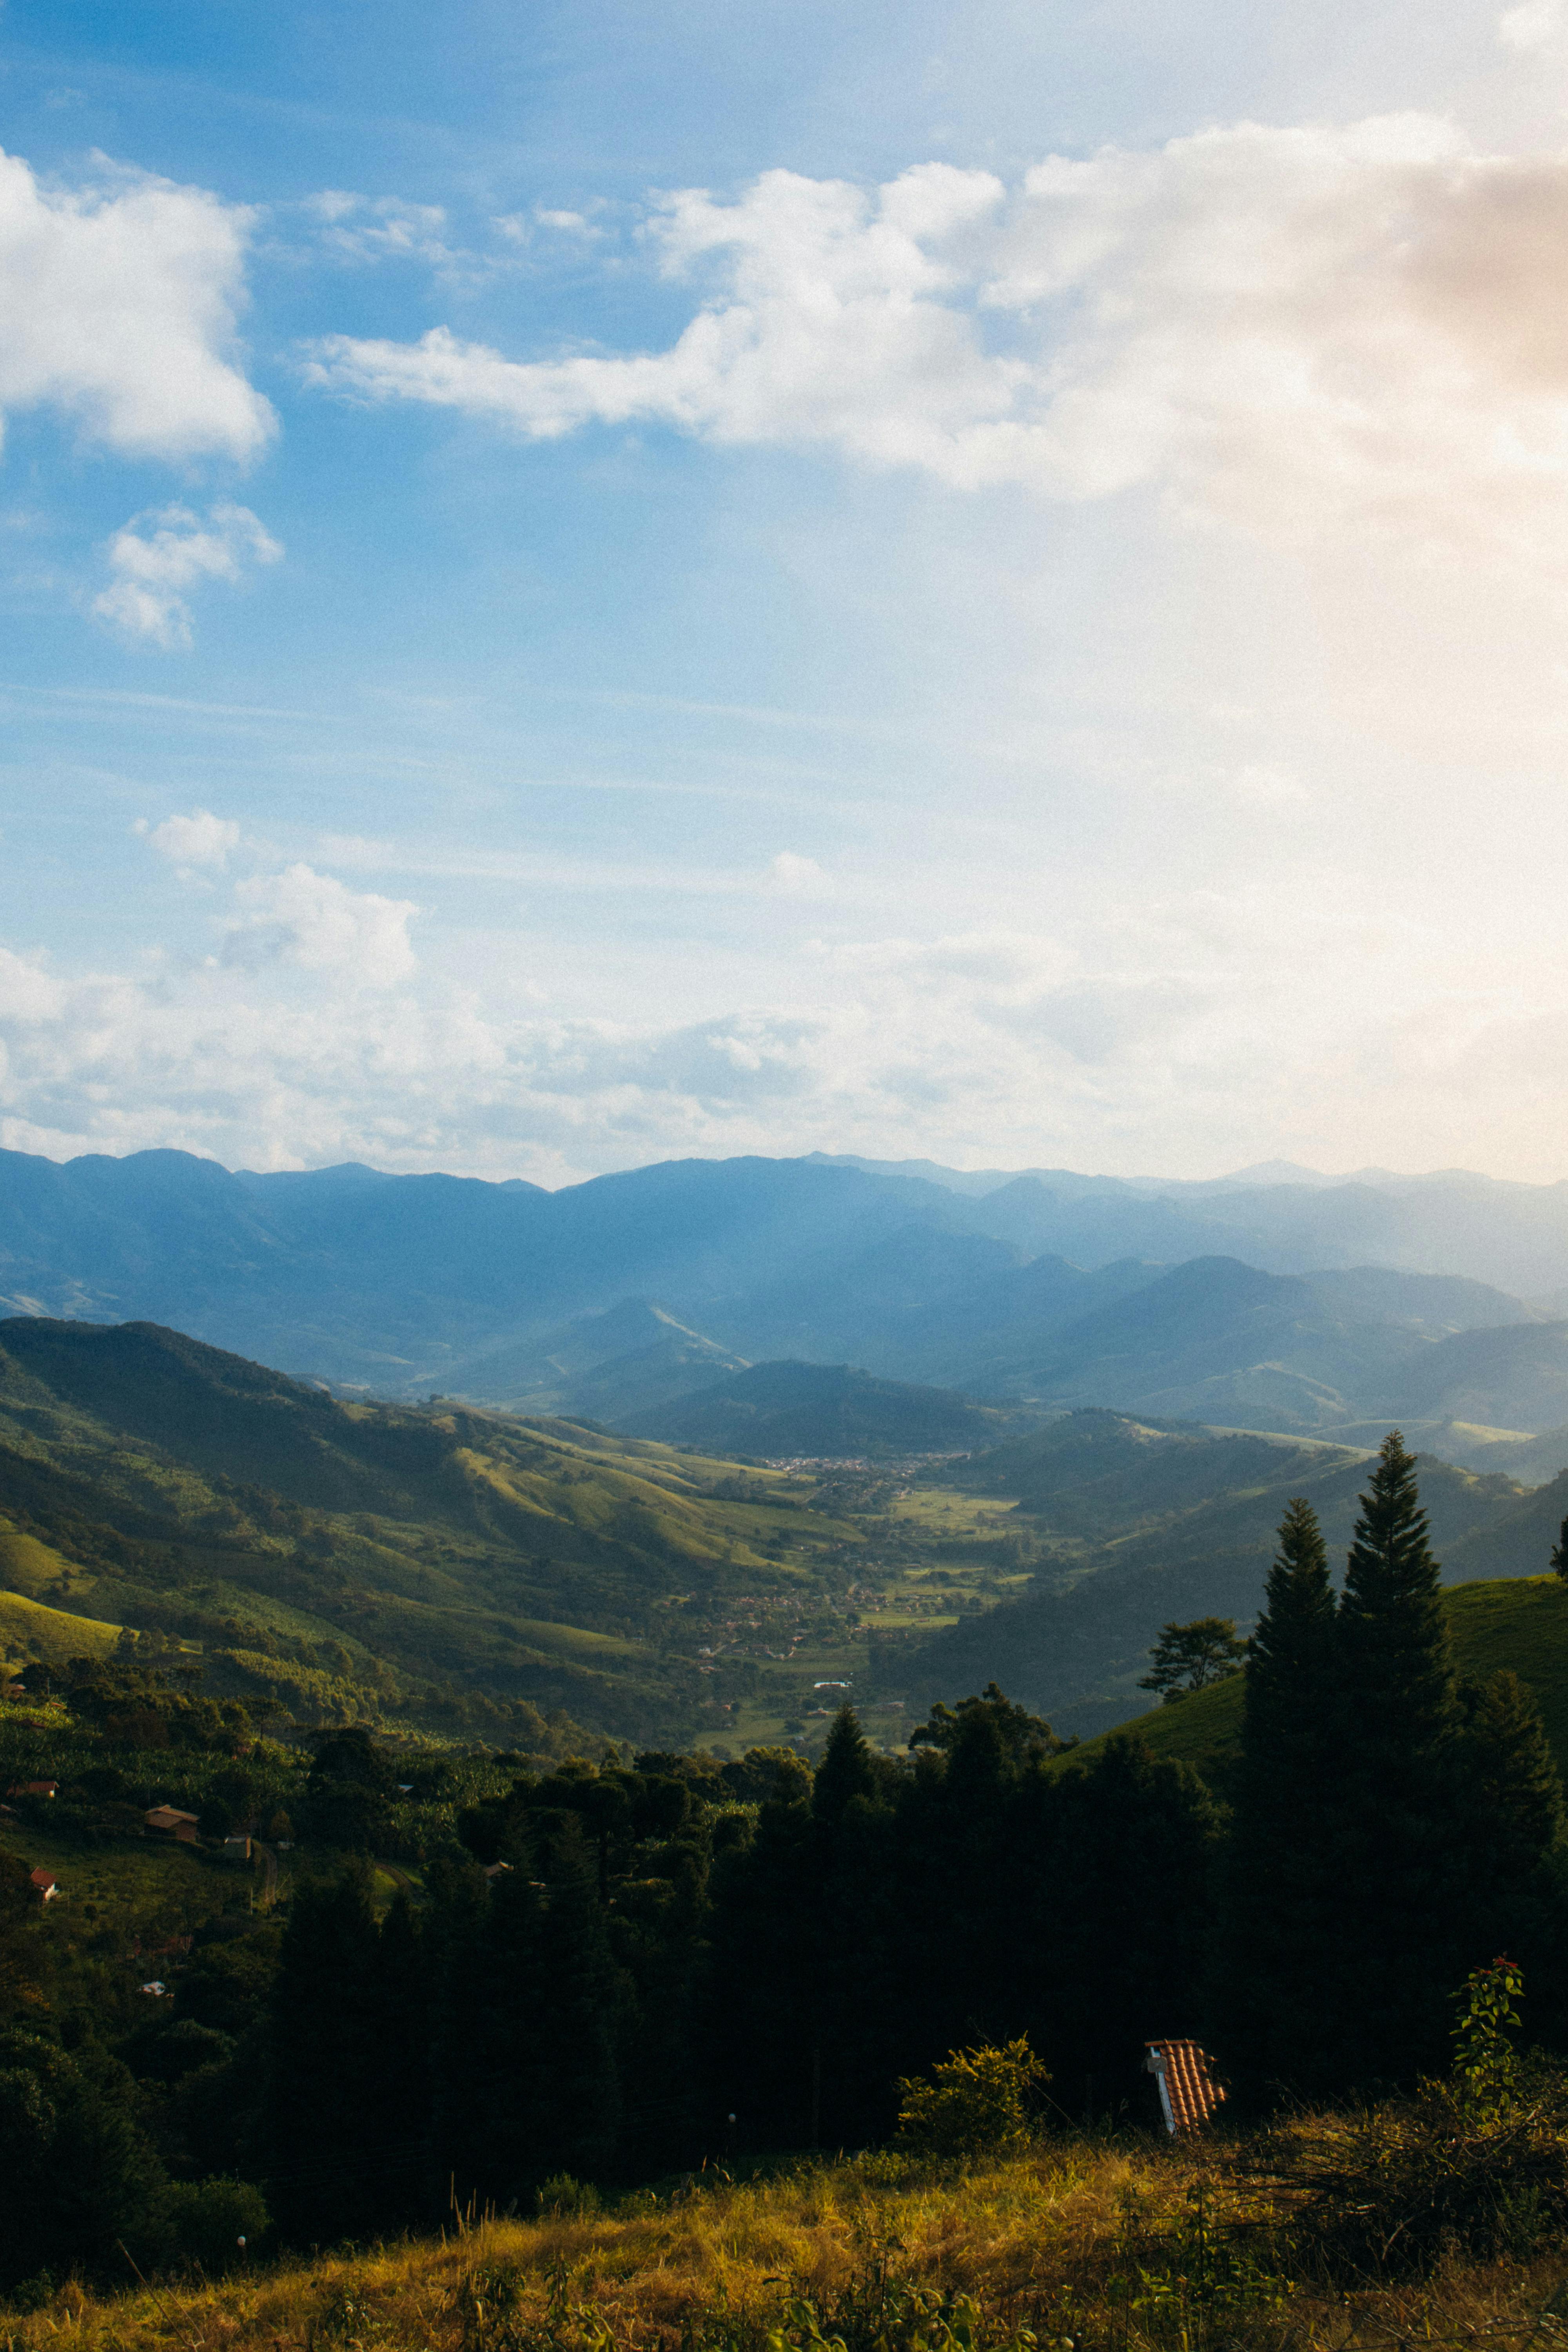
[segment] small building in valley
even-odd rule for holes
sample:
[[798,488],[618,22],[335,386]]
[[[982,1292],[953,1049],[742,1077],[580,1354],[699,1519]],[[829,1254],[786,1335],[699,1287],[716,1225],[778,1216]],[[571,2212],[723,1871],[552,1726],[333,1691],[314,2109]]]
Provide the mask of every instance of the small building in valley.
[[251,1861],[252,1841],[248,1834],[241,1832],[227,1835],[223,1842],[222,1855],[226,1861],[247,1864]]
[[45,1867],[33,1869],[30,1874],[30,1885],[42,1901],[46,1902],[58,1896],[59,1890],[54,1874]]
[[198,1838],[198,1823],[196,1815],[165,1805],[160,1805],[148,1810],[144,1814],[144,1823],[149,1830],[172,1836],[184,1843],[195,1843]]

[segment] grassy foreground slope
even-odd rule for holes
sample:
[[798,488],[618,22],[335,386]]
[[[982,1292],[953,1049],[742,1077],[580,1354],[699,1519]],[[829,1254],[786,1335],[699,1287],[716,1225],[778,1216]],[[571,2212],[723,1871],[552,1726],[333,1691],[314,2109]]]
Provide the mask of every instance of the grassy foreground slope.
[[[1539,1706],[1559,1769],[1568,1779],[1568,1585],[1555,1575],[1495,1580],[1447,1589],[1441,1598],[1459,1674],[1478,1679],[1509,1668],[1530,1688]],[[1238,1751],[1243,1709],[1244,1676],[1237,1675],[1138,1717],[1120,1728],[1136,1731],[1156,1755],[1190,1763],[1221,1789]],[[1072,1751],[1078,1757],[1091,1752],[1114,1734],[1107,1732]]]
[[1344,2281],[1287,2275],[1245,2239],[1233,2250],[1229,2232],[1251,2220],[1246,2152],[1219,2157],[1209,2143],[1126,2133],[1068,2135],[1006,2161],[980,2161],[955,2177],[922,2176],[882,2157],[805,2164],[773,2180],[731,2182],[722,2175],[627,2197],[605,2214],[464,2221],[441,2236],[188,2281],[99,2297],[68,2284],[37,2310],[4,2316],[9,2352],[124,2352],[127,2347],[294,2352],[356,2346],[396,2352],[813,2352],[836,2343],[851,2352],[1032,2352],[1037,2346],[1197,2352],[1197,2347],[1505,2343],[1559,2340],[1563,2253],[1543,2244],[1499,2262],[1452,2253],[1435,2273],[1401,2283],[1385,2274]]

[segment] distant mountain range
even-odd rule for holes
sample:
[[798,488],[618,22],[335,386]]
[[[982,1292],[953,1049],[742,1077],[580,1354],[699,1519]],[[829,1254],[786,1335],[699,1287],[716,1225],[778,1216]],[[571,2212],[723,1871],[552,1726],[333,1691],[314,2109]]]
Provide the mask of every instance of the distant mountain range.
[[301,1174],[235,1173],[177,1151],[66,1162],[0,1152],[0,1312],[158,1322],[352,1392],[407,1401],[433,1394],[632,1429],[769,1363],[841,1367],[1036,1415],[1087,1403],[1253,1430],[1318,1432],[1361,1445],[1396,1419],[1423,1444],[1458,1459],[1550,1476],[1555,1435],[1538,1463],[1527,1448],[1568,1422],[1568,1188],[1512,1185],[1462,1174],[1330,1180],[1277,1165],[1208,1184],[1136,1182],[1050,1171],[960,1173],[923,1160],[897,1166],[826,1158],[670,1162],[549,1192],[520,1181],[387,1176],[357,1165]]

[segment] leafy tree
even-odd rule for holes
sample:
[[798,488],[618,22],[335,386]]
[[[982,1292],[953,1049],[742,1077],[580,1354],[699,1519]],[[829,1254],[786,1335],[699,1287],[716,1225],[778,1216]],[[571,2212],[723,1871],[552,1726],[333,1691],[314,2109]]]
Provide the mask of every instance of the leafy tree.
[[46,2269],[58,2277],[76,2270],[100,2278],[123,2272],[122,2241],[148,2265],[156,2260],[163,2241],[167,2186],[161,2165],[133,2116],[132,2080],[125,2069],[89,2043],[72,2054],[44,2035],[16,2029],[0,2033],[0,2145],[5,2152],[5,2193],[0,2200],[0,2287],[13,2286]]
[[198,2266],[208,2276],[217,2276],[244,2265],[259,2252],[269,2225],[269,2215],[260,2193],[251,2183],[221,2178],[172,2185],[167,2204],[175,2252]]
[[1318,2013],[1338,1922],[1334,1888],[1336,1814],[1332,1795],[1341,1761],[1336,1603],[1319,1522],[1310,1502],[1297,1497],[1287,1508],[1266,1587],[1265,1604],[1247,1650],[1240,1761],[1234,1790],[1234,1827],[1225,1870],[1224,1929],[1211,2035],[1242,2095],[1257,2097],[1271,2084],[1308,2091],[1322,2087],[1325,2054]]
[[950,1751],[977,1719],[985,1721],[995,1746],[1014,1762],[1057,1754],[1072,1743],[1058,1738],[1047,1721],[1009,1700],[993,1679],[980,1697],[968,1696],[952,1708],[939,1701],[931,1707],[927,1722],[911,1732],[909,1743],[911,1751],[923,1746]]
[[1550,1555],[1549,1565],[1559,1577],[1568,1582],[1568,1517],[1561,1525],[1558,1540]]
[[1162,1628],[1160,1639],[1151,1651],[1152,1671],[1140,1680],[1139,1687],[1157,1692],[1168,1703],[1238,1672],[1247,1646],[1237,1637],[1234,1619],[1209,1616],[1184,1623],[1170,1622]]
[[393,1835],[393,1808],[395,1774],[390,1759],[362,1726],[333,1732],[321,1745],[308,1779],[305,1824],[310,1836],[330,1845],[364,1855],[384,1851]]
[[1514,2004],[1523,1994],[1523,1973],[1508,1957],[1500,1954],[1489,1965],[1473,1969],[1458,1999],[1458,2017],[1452,2030],[1454,2077],[1467,2118],[1483,2125],[1501,2119],[1516,2094],[1521,2063],[1510,2033],[1518,2031],[1522,2021]]

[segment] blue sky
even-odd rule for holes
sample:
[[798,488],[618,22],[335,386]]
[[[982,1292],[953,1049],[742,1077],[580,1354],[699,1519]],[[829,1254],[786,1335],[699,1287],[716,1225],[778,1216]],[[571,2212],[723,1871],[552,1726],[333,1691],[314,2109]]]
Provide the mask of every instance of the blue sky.
[[56,1155],[173,1143],[238,1164],[438,1166],[555,1181],[680,1152],[833,1150],[1201,1175],[1260,1158],[1568,1174],[1552,1085],[1568,1037],[1562,902],[1568,341],[1558,323],[1568,230],[1568,32],[1559,7],[1008,6],[93,7],[11,2],[0,17],[0,1143]]

